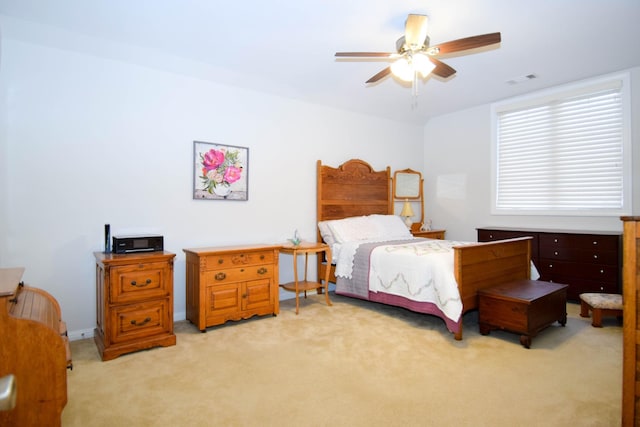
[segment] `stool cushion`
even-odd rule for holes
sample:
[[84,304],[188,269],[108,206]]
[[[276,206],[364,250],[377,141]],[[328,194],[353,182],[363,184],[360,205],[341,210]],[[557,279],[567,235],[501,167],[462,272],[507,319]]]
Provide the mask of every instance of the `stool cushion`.
[[596,293],[584,293],[580,295],[580,299],[586,303],[593,308],[603,309],[618,310],[622,310],[623,306],[622,295],[618,294]]

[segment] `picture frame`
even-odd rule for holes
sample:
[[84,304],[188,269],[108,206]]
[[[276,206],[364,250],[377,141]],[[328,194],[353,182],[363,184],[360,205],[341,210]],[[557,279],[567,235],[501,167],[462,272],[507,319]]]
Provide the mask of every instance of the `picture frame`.
[[197,141],[193,141],[193,199],[204,200],[215,200],[248,201],[249,148],[245,147]]

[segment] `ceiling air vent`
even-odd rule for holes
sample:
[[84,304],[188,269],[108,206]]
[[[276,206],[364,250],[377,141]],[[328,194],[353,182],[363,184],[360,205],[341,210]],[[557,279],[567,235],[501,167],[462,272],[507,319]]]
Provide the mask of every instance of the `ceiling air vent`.
[[529,74],[517,77],[516,77],[507,81],[508,84],[513,85],[519,84],[536,78],[538,77],[534,74]]

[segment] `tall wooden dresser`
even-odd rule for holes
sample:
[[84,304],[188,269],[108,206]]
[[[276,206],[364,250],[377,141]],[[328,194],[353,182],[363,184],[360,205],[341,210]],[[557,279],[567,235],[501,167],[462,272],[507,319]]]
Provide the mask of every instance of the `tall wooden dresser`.
[[280,245],[249,245],[246,246],[212,247],[184,249],[186,256],[186,316],[200,331],[205,332],[207,327],[222,324],[229,320],[245,319],[253,316],[270,314],[277,315],[279,311],[278,258]]
[[158,346],[170,346],[176,344],[176,337],[173,330],[173,261],[175,254],[164,251],[122,254],[95,252],[96,264],[96,326],[94,339],[102,360],[109,360],[126,353]]
[[623,389],[622,416],[622,425],[626,427],[640,426],[640,352],[638,348],[640,344],[640,298],[638,292],[640,288],[640,216],[634,217],[622,217],[624,226],[623,233],[623,250],[624,254],[623,267]]
[[622,239],[620,233],[612,232],[580,231],[537,229],[518,229],[495,227],[477,228],[478,241],[482,242],[496,240],[528,236],[533,237],[532,244],[532,259],[540,274],[540,280],[561,283],[569,285],[567,292],[567,300],[578,301],[581,293],[595,292],[610,293],[621,293],[621,266],[622,256],[621,245]]

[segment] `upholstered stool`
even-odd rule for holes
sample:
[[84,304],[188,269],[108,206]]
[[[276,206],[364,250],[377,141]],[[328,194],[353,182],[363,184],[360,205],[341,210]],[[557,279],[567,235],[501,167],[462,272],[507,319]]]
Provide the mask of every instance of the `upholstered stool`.
[[593,315],[592,324],[593,327],[602,327],[602,316],[616,316],[620,319],[623,313],[623,306],[622,295],[618,294],[596,293],[585,293],[580,294],[581,306],[580,316],[585,317],[589,317],[589,310],[591,310]]

